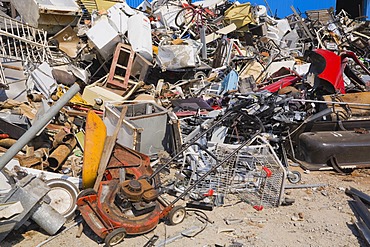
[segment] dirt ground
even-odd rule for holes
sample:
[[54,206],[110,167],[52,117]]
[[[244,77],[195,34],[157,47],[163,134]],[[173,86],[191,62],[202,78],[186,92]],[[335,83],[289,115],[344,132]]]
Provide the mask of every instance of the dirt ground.
[[[325,187],[294,189],[286,189],[285,193],[287,197],[295,199],[295,204],[288,206],[282,206],[275,208],[266,208],[261,211],[257,211],[250,205],[244,202],[238,202],[237,198],[230,197],[223,207],[218,207],[211,211],[203,211],[208,215],[209,221],[206,226],[194,212],[189,212],[183,223],[175,226],[171,226],[161,223],[151,232],[144,235],[126,237],[124,241],[117,246],[143,246],[154,234],[160,238],[155,242],[156,246],[257,246],[261,247],[266,246],[365,246],[353,224],[355,217],[347,202],[352,199],[345,194],[345,188],[354,187],[370,195],[370,169],[355,170],[351,175],[342,175],[329,171],[325,171],[304,173],[300,168],[295,168],[302,172],[302,180],[299,184],[327,184]],[[50,238],[34,225],[30,225],[26,232],[12,232],[0,246],[4,247],[13,246],[17,247],[42,246],[93,246],[104,245],[103,241],[96,237],[86,225],[81,237],[77,238],[78,227],[71,222],[66,227],[70,227],[45,244],[42,242]],[[205,226],[204,230],[196,235],[196,233]]]

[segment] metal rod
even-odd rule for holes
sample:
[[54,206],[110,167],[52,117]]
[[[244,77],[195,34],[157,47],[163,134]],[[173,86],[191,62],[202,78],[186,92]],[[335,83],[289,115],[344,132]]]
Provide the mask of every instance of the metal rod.
[[292,184],[293,185],[288,184],[290,185],[285,185],[285,189],[299,189],[308,188],[321,187],[325,187],[329,185],[325,184],[304,184],[300,185]]
[[200,227],[196,227],[194,226],[190,228],[185,230],[178,234],[170,238],[164,240],[158,243],[156,246],[159,247],[165,246],[175,241],[176,240],[184,237],[184,235],[188,235],[192,233],[196,230],[200,229]]
[[205,26],[201,26],[200,31],[200,38],[201,42],[203,45],[201,49],[202,58],[205,59],[207,59],[207,55],[206,38],[206,28]]
[[314,39],[308,28],[304,22],[303,21],[301,17],[297,12],[293,5],[291,6],[290,7],[296,17],[297,18],[298,18],[299,23],[302,27],[308,37],[309,37],[312,42]]
[[35,137],[40,130],[44,128],[53,117],[59,113],[60,109],[62,109],[76,93],[78,93],[81,87],[76,83],[45,113],[43,117],[38,120],[30,129],[25,132],[11,148],[9,148],[7,152],[0,157],[0,170],[2,170],[11,159],[30,141]]
[[365,106],[370,107],[370,104],[359,103],[349,102],[345,102],[327,101],[312,100],[302,99],[291,99],[288,101],[297,102],[315,103],[330,104],[347,105],[361,106]]
[[267,1],[268,0],[264,0],[265,4],[267,8],[270,13],[271,17],[274,17],[274,15]]
[[46,240],[37,245],[36,247],[40,247],[44,245],[49,242],[58,237],[67,231],[79,224],[82,223],[82,219],[79,219],[71,225],[66,228],[62,231],[56,235],[50,237]]

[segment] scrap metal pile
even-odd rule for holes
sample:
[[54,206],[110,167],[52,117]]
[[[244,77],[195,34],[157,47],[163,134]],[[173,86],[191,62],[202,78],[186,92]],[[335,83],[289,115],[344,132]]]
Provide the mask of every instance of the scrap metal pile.
[[[0,159],[1,176],[0,191],[0,223],[0,241],[30,218],[52,235],[69,219],[73,218],[77,207],[90,228],[109,245],[117,244],[127,234],[140,234],[150,231],[162,220],[166,219],[172,224],[181,223],[187,213],[183,206],[210,210],[236,197],[252,205],[256,210],[292,203],[284,197],[285,183],[299,183],[300,173],[289,169],[290,164],[298,164],[308,170],[333,169],[342,173],[369,166],[370,161],[366,151],[370,148],[369,121],[370,100],[369,91],[370,33],[369,22],[353,19],[343,10],[336,15],[332,9],[298,13],[292,6],[292,14],[281,20],[270,16],[265,6],[209,0],[191,3],[184,1],[144,1],[136,10],[124,2],[113,3],[105,10],[98,5],[99,1],[70,1],[62,7],[57,4],[28,0],[21,4],[14,0],[4,4],[0,22],[0,93],[0,144],[3,154]],[[21,194],[34,189],[36,194],[25,203]],[[48,217],[61,219],[46,223],[42,219]],[[48,205],[42,216],[35,214]]]

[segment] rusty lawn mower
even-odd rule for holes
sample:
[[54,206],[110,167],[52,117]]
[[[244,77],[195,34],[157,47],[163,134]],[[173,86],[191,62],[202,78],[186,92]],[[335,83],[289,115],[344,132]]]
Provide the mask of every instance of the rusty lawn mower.
[[[186,214],[185,208],[180,206],[171,208],[165,211],[167,203],[159,196],[158,192],[155,188],[146,178],[153,173],[150,163],[149,157],[145,155],[120,145],[116,144],[108,165],[105,176],[106,180],[101,182],[97,192],[93,189],[87,189],[81,192],[78,197],[77,202],[78,207],[84,219],[89,226],[100,238],[104,239],[107,246],[113,246],[121,242],[127,234],[134,235],[142,234],[150,231],[156,227],[160,219],[167,217],[170,224],[176,224],[181,223]],[[158,179],[153,179],[154,184]]]
[[232,110],[228,110],[220,119],[215,121],[209,128],[195,136],[195,137],[170,159],[165,163],[161,165],[153,172],[150,163],[149,157],[130,149],[117,144],[114,149],[108,164],[105,176],[106,180],[101,182],[97,192],[92,189],[87,189],[81,192],[78,197],[77,202],[78,207],[85,221],[96,234],[105,241],[106,246],[113,246],[121,242],[126,235],[137,235],[146,233],[154,229],[161,220],[167,220],[168,224],[175,225],[181,223],[184,219],[186,215],[186,209],[181,206],[174,206],[178,201],[182,199],[196,186],[201,182],[215,170],[226,162],[252,140],[260,131],[256,131],[256,133],[242,141],[238,147],[226,157],[215,165],[206,173],[174,199],[171,203],[161,197],[160,192],[159,173],[182,155],[196,141],[208,133],[221,123],[234,115],[238,111]]

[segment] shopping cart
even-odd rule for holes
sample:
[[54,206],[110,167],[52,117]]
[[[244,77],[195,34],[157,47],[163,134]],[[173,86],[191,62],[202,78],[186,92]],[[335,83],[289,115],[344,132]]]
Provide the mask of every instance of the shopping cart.
[[[188,149],[184,156],[182,168],[179,173],[174,188],[176,191],[180,192],[191,186],[195,187],[188,194],[194,199],[199,200],[210,195],[215,196],[216,203],[224,200],[230,193],[238,195],[240,199],[251,204],[257,209],[261,209],[264,207],[276,207],[280,205],[284,191],[284,184],[286,176],[286,170],[275,153],[273,148],[263,136],[257,135],[245,146],[226,144],[207,144],[207,149],[203,145],[195,144]],[[234,156],[229,155],[237,149],[241,149]],[[209,173],[202,181],[198,181],[205,173]],[[223,165],[217,164],[223,159]]]

